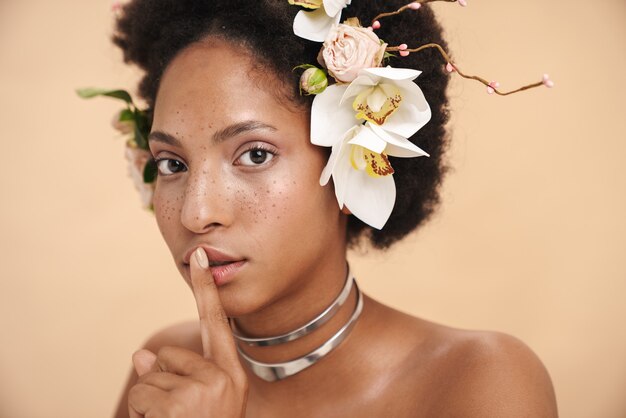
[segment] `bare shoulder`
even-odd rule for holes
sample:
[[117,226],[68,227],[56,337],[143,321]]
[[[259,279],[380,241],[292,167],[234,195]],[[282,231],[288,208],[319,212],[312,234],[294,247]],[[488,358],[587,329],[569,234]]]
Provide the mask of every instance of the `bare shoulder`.
[[367,325],[363,327],[367,336],[368,357],[380,359],[384,367],[373,365],[374,381],[384,375],[391,384],[381,397],[381,403],[397,405],[397,412],[394,416],[429,417],[534,417],[557,417],[555,395],[549,374],[537,355],[519,339],[501,332],[466,330],[451,327],[401,312],[368,298],[368,313],[365,317]]
[[445,389],[440,394],[441,405],[445,405],[443,410],[439,411],[441,416],[490,417],[558,417],[554,390],[549,374],[538,356],[521,340],[505,333],[489,331],[473,331],[442,327],[439,331],[446,341],[445,358],[441,358],[440,363]]

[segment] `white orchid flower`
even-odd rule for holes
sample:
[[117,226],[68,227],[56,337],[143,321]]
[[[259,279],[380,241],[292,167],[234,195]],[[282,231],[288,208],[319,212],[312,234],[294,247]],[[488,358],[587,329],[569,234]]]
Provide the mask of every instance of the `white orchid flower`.
[[320,182],[322,186],[326,185],[332,175],[336,196],[340,208],[346,206],[352,214],[365,223],[380,230],[390,217],[395,203],[396,191],[392,168],[387,156],[406,157],[428,156],[428,154],[406,139],[384,131],[379,127],[369,123],[363,124],[357,124],[348,129],[341,138],[332,145],[331,155],[320,177]]
[[365,121],[386,131],[404,138],[409,138],[425,125],[431,119],[431,110],[420,88],[412,81],[422,72],[411,69],[383,67],[363,69],[359,72],[359,76],[350,84],[335,84],[326,88],[323,93],[316,95],[312,105],[311,122],[311,142],[317,145],[331,146],[342,137],[349,128]]
[[294,19],[293,28],[294,33],[298,36],[305,39],[318,42],[323,42],[326,38],[331,28],[340,22],[342,9],[351,3],[351,0],[289,0],[290,4],[302,6],[314,10],[312,11],[299,11]]
[[386,131],[408,138],[414,134],[426,124],[431,119],[431,110],[420,88],[412,81],[422,73],[420,71],[411,69],[386,67],[370,68],[362,70],[357,78],[349,85],[342,98],[340,104],[349,104],[348,99],[354,98],[351,104],[353,110],[357,112],[356,118],[376,124]]

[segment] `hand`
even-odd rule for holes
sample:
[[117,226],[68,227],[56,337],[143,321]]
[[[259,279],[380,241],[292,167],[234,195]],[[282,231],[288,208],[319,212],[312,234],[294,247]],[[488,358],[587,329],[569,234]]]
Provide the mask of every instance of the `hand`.
[[[239,361],[235,344],[226,315],[220,302],[218,292],[209,268],[206,253],[199,247],[189,261],[192,286],[198,309],[203,352],[203,356],[189,350],[178,347],[162,347],[156,355],[145,348],[133,354],[133,362],[139,378],[137,382],[129,391],[128,404],[130,418],[211,417],[241,417],[245,415],[248,386],[247,377]],[[199,263],[198,256],[203,257],[208,268],[203,268]]]

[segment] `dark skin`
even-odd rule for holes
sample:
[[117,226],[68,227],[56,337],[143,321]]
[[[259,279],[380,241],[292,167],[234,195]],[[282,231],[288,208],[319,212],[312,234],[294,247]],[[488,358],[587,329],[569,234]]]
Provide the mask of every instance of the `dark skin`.
[[[338,348],[311,368],[279,382],[268,383],[256,377],[240,362],[225,317],[236,317],[239,326],[246,334],[275,335],[294,329],[322,311],[338,294],[346,278],[346,219],[349,208],[338,209],[331,183],[323,188],[317,183],[328,154],[309,143],[309,114],[281,101],[251,64],[249,55],[235,51],[228,43],[212,41],[193,44],[173,60],[162,79],[156,104],[153,130],[176,136],[177,144],[151,139],[150,145],[153,156],[177,161],[162,164],[154,201],[158,225],[185,281],[190,285],[198,305],[200,319],[173,326],[155,334],[133,358],[134,366],[115,417],[225,416],[268,417],[557,417],[555,397],[549,375],[535,354],[519,340],[505,334],[454,329],[406,315],[365,296],[363,312],[351,334]],[[265,362],[283,361],[309,353],[341,328],[353,312],[357,297],[354,288],[347,302],[332,320],[310,335],[291,343],[269,347],[242,347],[252,357]],[[220,250],[245,260],[243,269],[226,281],[216,269],[203,269],[183,256],[199,244]],[[253,120],[261,123],[241,132],[225,129],[238,123]],[[229,137],[221,142],[211,141],[218,132]]]

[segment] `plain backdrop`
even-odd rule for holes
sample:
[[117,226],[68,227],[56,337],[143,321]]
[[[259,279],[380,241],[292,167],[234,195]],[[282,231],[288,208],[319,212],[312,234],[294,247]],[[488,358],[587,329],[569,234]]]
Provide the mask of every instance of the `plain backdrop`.
[[[450,164],[455,168],[446,179],[439,213],[429,224],[388,253],[349,254],[353,269],[364,292],[405,312],[454,327],[502,331],[522,339],[538,354],[551,374],[563,418],[626,417],[626,263],[625,259],[626,229],[626,126],[624,72],[626,65],[626,3],[622,0],[573,1],[569,0],[473,0],[466,9],[453,4],[435,3],[459,67],[501,82],[504,88],[536,81],[547,71],[557,85],[553,90],[539,89],[506,98],[487,95],[483,86],[453,76]],[[155,329],[196,316],[193,297],[177,272],[152,215],[143,209],[126,170],[123,140],[109,125],[119,103],[106,99],[82,101],[73,89],[88,86],[134,89],[140,73],[123,65],[120,52],[110,42],[113,18],[109,0],[0,0],[0,418],[76,417],[110,417],[130,367],[130,356]]]

